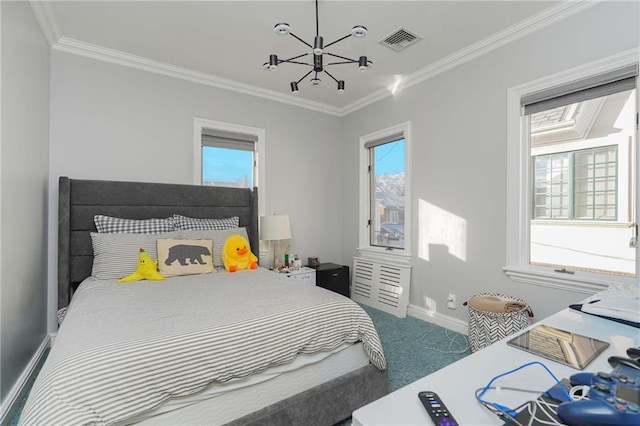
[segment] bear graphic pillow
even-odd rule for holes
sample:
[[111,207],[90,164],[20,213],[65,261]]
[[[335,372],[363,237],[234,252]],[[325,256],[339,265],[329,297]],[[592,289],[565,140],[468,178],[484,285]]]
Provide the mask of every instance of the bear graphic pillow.
[[212,240],[191,240],[169,239],[157,239],[158,265],[161,274],[166,277],[185,275],[203,274],[216,272],[213,263],[212,250],[213,244]]

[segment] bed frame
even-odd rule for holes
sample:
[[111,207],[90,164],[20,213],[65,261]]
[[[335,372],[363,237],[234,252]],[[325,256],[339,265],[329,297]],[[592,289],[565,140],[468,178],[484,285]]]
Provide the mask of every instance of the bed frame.
[[[74,291],[83,280],[91,275],[93,260],[93,252],[90,233],[97,231],[92,217],[97,214],[134,219],[162,218],[170,216],[174,213],[197,218],[220,218],[240,216],[240,227],[246,227],[251,246],[258,248],[258,190],[173,184],[88,180],[80,180],[59,177],[58,254],[58,309],[68,306]],[[388,372],[379,370],[371,364],[234,421],[232,425],[276,425],[293,424],[316,425],[332,425],[350,416],[354,410],[388,393]]]

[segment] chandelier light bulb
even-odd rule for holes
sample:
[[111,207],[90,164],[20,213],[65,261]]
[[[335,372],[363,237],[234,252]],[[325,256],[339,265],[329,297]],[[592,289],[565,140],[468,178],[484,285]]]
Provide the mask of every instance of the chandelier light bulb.
[[339,80],[338,83],[338,93],[343,94],[345,90],[345,81],[343,80]]
[[315,77],[310,80],[311,85],[314,86],[318,86],[321,82],[321,80],[319,78]]
[[353,27],[351,31],[351,35],[357,38],[361,38],[365,36],[367,33],[367,28],[361,25],[357,25]]
[[359,61],[359,70],[362,72],[366,71],[369,65],[368,61],[366,56],[360,56]]
[[269,70],[277,70],[278,66],[278,60],[277,55],[272,54],[271,56],[270,54],[269,66]]
[[290,28],[289,24],[285,23],[279,23],[274,26],[274,31],[279,35],[285,35],[289,34],[290,30]]
[[316,55],[322,55],[323,51],[323,37],[317,35],[314,39],[314,46],[313,53]]

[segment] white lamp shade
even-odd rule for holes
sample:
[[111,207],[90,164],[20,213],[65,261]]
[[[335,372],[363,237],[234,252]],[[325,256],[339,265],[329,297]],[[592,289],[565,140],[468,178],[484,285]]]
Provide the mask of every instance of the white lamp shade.
[[270,215],[260,217],[260,240],[282,240],[291,238],[291,233],[289,219],[288,215]]

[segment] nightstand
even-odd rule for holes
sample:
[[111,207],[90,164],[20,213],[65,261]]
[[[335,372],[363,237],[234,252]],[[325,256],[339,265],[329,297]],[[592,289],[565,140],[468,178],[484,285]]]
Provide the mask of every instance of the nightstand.
[[350,298],[349,279],[349,267],[331,263],[320,263],[318,267],[315,270],[316,285],[343,295]]
[[313,285],[316,283],[316,270],[306,267],[301,267],[300,269],[292,271],[282,274],[289,278],[295,279],[303,282],[304,284]]

